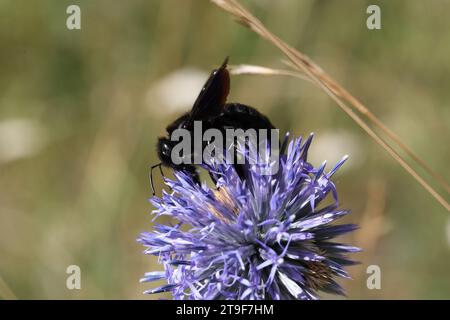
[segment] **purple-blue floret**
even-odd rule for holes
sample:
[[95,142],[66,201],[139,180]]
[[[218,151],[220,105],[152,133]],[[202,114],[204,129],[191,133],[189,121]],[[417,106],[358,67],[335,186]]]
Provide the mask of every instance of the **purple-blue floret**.
[[274,166],[273,162],[245,166],[245,179],[240,178],[233,165],[222,163],[208,165],[206,169],[218,177],[216,185],[210,188],[205,182],[201,186],[193,180],[191,176],[182,172],[174,172],[175,180],[164,179],[171,192],[163,191],[162,197],[153,197],[150,202],[155,206],[154,217],[169,216],[174,223],[170,225],[156,224],[153,231],[142,233],[138,241],[146,247],[145,253],[157,256],[165,271],[154,271],[146,273],[141,282],[150,282],[164,280],[166,284],[149,290],[145,293],[170,292],[174,299],[231,299],[235,300],[294,299],[319,299],[318,291],[343,295],[345,290],[335,281],[339,277],[350,278],[344,267],[355,264],[347,255],[360,250],[356,247],[331,241],[336,237],[355,230],[357,225],[332,223],[350,212],[339,208],[336,187],[331,178],[348,157],[338,162],[329,172],[325,172],[325,163],[316,168],[307,162],[307,154],[313,135],[303,142],[301,137],[290,142],[286,151],[280,154],[278,172],[272,175],[262,174],[261,166]]

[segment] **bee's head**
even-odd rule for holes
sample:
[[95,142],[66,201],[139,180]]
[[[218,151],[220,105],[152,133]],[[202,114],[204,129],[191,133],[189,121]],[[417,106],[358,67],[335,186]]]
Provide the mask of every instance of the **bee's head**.
[[158,137],[157,148],[158,156],[164,166],[165,165],[171,167],[173,166],[173,162],[171,158],[172,150],[176,142],[172,141],[169,139],[165,137],[160,137],[159,139]]

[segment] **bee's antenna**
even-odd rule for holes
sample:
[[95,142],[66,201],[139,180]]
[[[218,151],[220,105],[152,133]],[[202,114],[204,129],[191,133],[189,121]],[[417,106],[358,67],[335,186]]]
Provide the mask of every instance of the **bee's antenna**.
[[221,69],[225,69],[227,66],[229,60],[229,56],[227,56],[224,61],[220,68]]
[[154,165],[151,167],[150,176],[150,182],[153,196],[157,195],[156,194],[153,181],[153,169],[156,169],[154,168],[159,167],[161,174],[164,178],[164,174],[162,170],[162,164],[161,162],[158,164]]

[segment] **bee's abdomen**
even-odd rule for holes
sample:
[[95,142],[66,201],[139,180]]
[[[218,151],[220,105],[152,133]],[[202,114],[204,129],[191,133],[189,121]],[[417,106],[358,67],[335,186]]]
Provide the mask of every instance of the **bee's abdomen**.
[[214,120],[214,124],[219,127],[223,127],[227,126],[235,128],[248,129],[252,128],[255,129],[272,129],[275,127],[273,125],[267,117],[252,107],[238,103],[230,103],[225,105],[224,110],[219,117]]

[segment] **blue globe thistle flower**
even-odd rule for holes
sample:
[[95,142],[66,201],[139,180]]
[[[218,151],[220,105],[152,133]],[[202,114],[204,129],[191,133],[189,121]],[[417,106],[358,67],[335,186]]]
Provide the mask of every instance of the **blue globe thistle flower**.
[[[357,229],[355,224],[331,224],[336,220],[346,215],[348,211],[339,209],[336,188],[331,177],[345,161],[346,156],[329,171],[325,173],[325,162],[316,169],[307,160],[307,152],[312,140],[312,134],[303,144],[301,138],[290,141],[287,151],[280,154],[278,173],[271,175],[261,174],[260,165],[245,165],[246,179],[242,181],[231,164],[212,164],[206,167],[219,177],[215,188],[196,184],[190,176],[181,172],[174,172],[175,180],[164,179],[171,190],[170,194],[164,191],[161,198],[154,197],[150,200],[156,208],[153,212],[155,218],[166,215],[178,222],[174,225],[156,225],[153,232],[143,233],[138,241],[148,248],[144,253],[157,256],[165,271],[147,272],[141,282],[149,282],[165,279],[168,284],[146,291],[145,293],[171,292],[174,299],[318,299],[318,291],[344,295],[344,291],[336,281],[337,277],[350,278],[344,267],[355,263],[347,257],[348,253],[358,252],[359,248],[330,241],[335,237]],[[270,166],[274,163],[266,163],[261,166]]]

